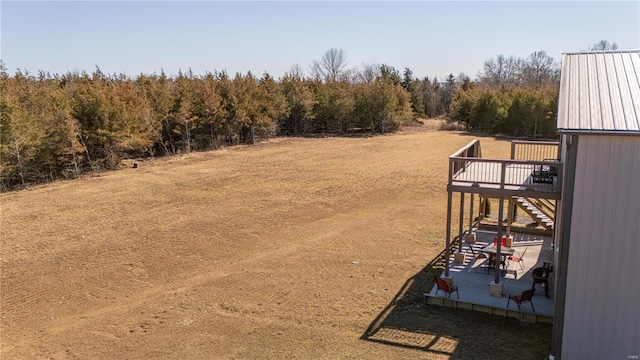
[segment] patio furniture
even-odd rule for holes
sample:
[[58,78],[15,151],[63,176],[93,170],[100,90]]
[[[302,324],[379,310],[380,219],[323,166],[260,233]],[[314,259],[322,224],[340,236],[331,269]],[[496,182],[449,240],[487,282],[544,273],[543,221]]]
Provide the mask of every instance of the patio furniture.
[[533,280],[532,289],[535,293],[535,284],[540,283],[543,287],[545,291],[545,297],[549,298],[548,290],[549,286],[548,280],[549,276],[548,277],[549,271],[550,273],[549,268],[541,267],[537,267],[539,268],[535,268],[532,272]]
[[488,262],[488,258],[486,254],[482,252],[479,252],[473,257],[477,260],[485,259],[480,265],[476,267],[475,271],[476,273],[481,272],[478,270],[480,270],[484,271],[485,267],[487,270],[487,274],[489,273],[489,269],[490,267]]
[[[482,250],[484,253],[496,255],[497,253],[497,247],[494,245],[488,245],[484,247],[483,246]],[[513,255],[515,252],[514,248],[503,246],[501,248],[501,255],[504,257]]]
[[518,306],[519,311],[521,308],[521,304],[526,301],[530,302],[533,311],[535,314],[535,310],[532,302],[532,298],[535,292],[535,289],[530,289],[522,292],[521,295],[517,295],[511,294],[509,296],[507,307],[508,308],[511,300],[513,300]]
[[525,269],[523,259],[528,248],[527,246],[520,256],[508,256],[507,260],[516,262],[520,264],[521,270],[524,270]]
[[[553,178],[558,175],[558,166],[552,165],[534,165],[534,169],[532,173],[532,183],[553,184]],[[559,162],[559,159],[544,159],[544,161],[551,162]]]
[[444,291],[446,296],[447,295],[450,299],[452,293],[456,291],[457,298],[459,299],[458,287],[454,285],[453,286],[449,286],[443,279],[436,277],[435,278],[437,286],[436,296],[440,290]]
[[[485,253],[490,255],[488,263],[490,265],[489,268],[491,268],[495,266],[495,260],[497,253],[497,247],[494,245],[488,245],[481,249]],[[501,248],[501,254],[502,260],[501,258],[500,264],[503,269],[503,277],[506,273],[506,260],[507,256],[511,256],[515,253],[514,249],[509,247],[503,246]],[[489,274],[489,269],[487,271]]]

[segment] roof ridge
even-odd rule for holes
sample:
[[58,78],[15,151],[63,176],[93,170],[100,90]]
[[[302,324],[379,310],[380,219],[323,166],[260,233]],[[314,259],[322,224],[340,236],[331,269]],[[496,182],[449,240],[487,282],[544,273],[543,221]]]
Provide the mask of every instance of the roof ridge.
[[637,52],[640,53],[640,49],[618,49],[616,50],[591,50],[585,51],[565,52],[561,54],[564,55],[574,55],[593,54],[614,53],[633,53]]

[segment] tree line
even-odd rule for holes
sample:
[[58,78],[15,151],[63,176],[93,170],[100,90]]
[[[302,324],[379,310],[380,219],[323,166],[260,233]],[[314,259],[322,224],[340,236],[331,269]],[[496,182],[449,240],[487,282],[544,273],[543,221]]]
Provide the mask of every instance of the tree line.
[[416,78],[408,67],[402,72],[387,64],[368,64],[348,69],[344,50],[330,49],[318,60],[312,62],[308,77],[297,64],[277,80],[267,73],[258,77],[251,73],[230,75],[224,71],[195,75],[189,70],[170,77],[165,74],[141,74],[133,78],[120,74],[105,74],[97,67],[92,73],[80,72],[53,75],[40,70],[36,75],[19,69],[11,76],[0,60],[0,191],[30,183],[77,177],[86,172],[116,168],[123,159],[178,154],[240,144],[253,144],[273,136],[314,136],[393,132],[417,118],[443,118],[460,124],[472,131],[507,134],[522,137],[554,136],[559,67],[546,53],[538,51],[523,59],[501,56],[486,61],[475,82],[464,74],[450,75],[443,81],[431,77]]
[[[500,55],[485,62],[477,82],[464,84],[456,90],[447,114],[448,121],[462,124],[468,131],[509,135],[517,137],[538,138],[552,138],[556,136],[556,123],[560,70],[559,65],[543,51],[532,52],[527,58]],[[588,51],[606,51],[618,49],[618,44],[602,40],[589,47]]]
[[542,51],[533,52],[528,58],[506,57],[502,55],[486,61],[479,76],[479,82],[462,86],[456,91],[447,116],[448,120],[460,123],[467,129],[476,132],[510,135],[516,137],[551,138],[556,135],[557,102],[560,73],[559,67],[552,58]]
[[273,136],[282,135],[346,134],[352,132],[386,133],[395,131],[413,119],[410,96],[398,82],[380,72],[368,82],[339,78],[333,80],[305,77],[293,70],[277,80],[266,73],[259,77],[249,73],[230,76],[225,72],[215,72],[197,76],[189,72],[180,72],[175,76],[141,74],[133,79],[122,74],[107,75],[97,68],[93,73],[70,72],[62,75],[40,72],[36,75],[19,70],[10,76],[3,64],[0,73],[0,185],[2,190],[29,183],[76,177],[88,171],[117,168],[123,159],[176,154],[240,144],[253,144]]

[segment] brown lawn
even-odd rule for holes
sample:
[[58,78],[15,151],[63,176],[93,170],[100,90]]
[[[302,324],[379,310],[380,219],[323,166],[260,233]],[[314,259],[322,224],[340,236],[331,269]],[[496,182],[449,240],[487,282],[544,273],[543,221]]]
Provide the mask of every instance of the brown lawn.
[[[522,359],[542,359],[548,351],[551,326],[523,324],[516,320],[422,305],[421,294],[439,271],[438,256],[443,249],[445,228],[447,156],[470,141],[472,137],[450,132],[406,131],[393,135],[365,138],[279,139],[256,146],[235,148],[143,163],[141,167],[1,195],[1,293],[0,358],[108,359],[313,358],[507,359],[516,354]],[[482,142],[484,157],[507,157],[510,143],[485,137]]]

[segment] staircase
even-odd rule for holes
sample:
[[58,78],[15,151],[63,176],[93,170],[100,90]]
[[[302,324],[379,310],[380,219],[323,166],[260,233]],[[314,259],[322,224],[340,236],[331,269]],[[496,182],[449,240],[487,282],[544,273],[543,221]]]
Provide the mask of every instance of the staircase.
[[[549,230],[554,230],[554,225],[553,214],[555,211],[555,207],[552,203],[543,201],[539,199],[540,205],[530,199],[522,197],[517,197],[517,205],[529,215],[537,222]],[[546,212],[543,208],[547,208]]]

